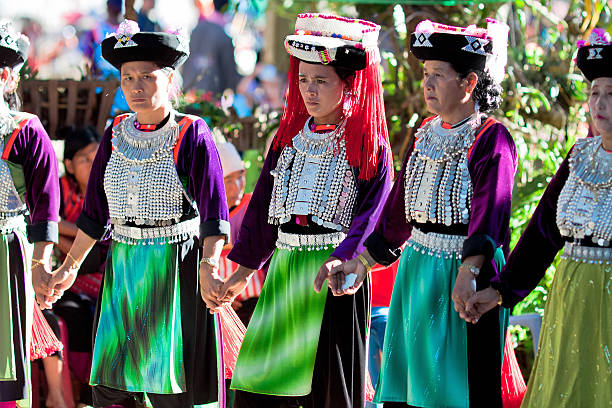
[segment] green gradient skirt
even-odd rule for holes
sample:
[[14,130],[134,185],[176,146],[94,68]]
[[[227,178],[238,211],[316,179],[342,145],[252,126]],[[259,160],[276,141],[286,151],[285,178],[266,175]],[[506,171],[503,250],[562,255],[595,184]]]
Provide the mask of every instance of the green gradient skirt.
[[283,396],[301,396],[311,393],[312,379],[327,294],[327,287],[319,293],[314,292],[314,281],[320,267],[333,251],[333,249],[307,251],[298,250],[276,249],[271,261],[270,267],[256,307],[248,327],[237,361],[232,381],[231,388],[254,393]]
[[180,291],[177,250],[177,244],[129,245],[113,241],[111,245],[111,257],[106,267],[94,348],[90,382],[94,385],[102,385],[119,390],[165,394],[172,394],[186,392],[185,372],[183,368],[183,342],[181,322]]
[[559,407],[563,408],[584,407],[612,407],[612,265],[597,265],[569,260],[562,260],[557,268],[545,308],[538,355],[530,379],[522,407]]

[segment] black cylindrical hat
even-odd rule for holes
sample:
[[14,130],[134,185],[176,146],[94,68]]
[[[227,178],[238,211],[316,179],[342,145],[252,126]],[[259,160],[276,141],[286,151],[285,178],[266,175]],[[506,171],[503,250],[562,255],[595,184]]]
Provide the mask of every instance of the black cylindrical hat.
[[102,41],[102,56],[115,67],[119,70],[123,63],[134,61],[151,61],[162,67],[178,68],[188,57],[189,53],[188,39],[178,34],[162,32],[140,32],[136,23],[132,21],[126,20],[119,27],[118,32],[108,37]]
[[576,57],[576,64],[586,78],[591,81],[600,77],[612,77],[612,42],[610,34],[605,32],[605,30],[596,28],[592,32],[587,42],[581,41],[577,44],[579,48]]
[[0,23],[0,68],[7,67],[13,68],[23,63],[27,60],[29,45],[29,40],[25,35],[14,31],[11,20],[2,20]]

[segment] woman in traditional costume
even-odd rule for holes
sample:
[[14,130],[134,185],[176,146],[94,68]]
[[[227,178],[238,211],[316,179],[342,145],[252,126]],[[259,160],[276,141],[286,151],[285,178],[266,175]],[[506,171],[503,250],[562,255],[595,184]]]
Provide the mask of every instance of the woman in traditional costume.
[[491,282],[491,287],[478,292],[468,303],[468,308],[477,316],[499,303],[506,307],[512,307],[528,295],[537,285],[560,250],[564,249],[550,289],[544,315],[538,355],[530,377],[523,407],[609,407],[612,402],[612,327],[610,323],[612,314],[612,42],[610,34],[595,28],[588,42],[580,41],[576,61],[578,66],[591,85],[589,100],[590,111],[594,127],[600,134],[577,141],[546,189],[532,217],[501,274]]
[[[367,271],[375,264],[389,265],[402,254],[393,291],[384,341],[382,362],[375,401],[384,402],[386,407],[472,407],[477,406],[502,407],[501,386],[502,352],[505,339],[505,319],[498,306],[474,324],[464,322],[465,304],[477,287],[486,287],[501,268],[510,238],[509,223],[514,175],[517,167],[517,154],[512,137],[501,123],[484,115],[498,108],[501,98],[500,83],[504,75],[508,26],[489,19],[487,29],[446,26],[426,20],[420,23],[411,37],[411,53],[424,62],[423,89],[428,110],[436,115],[425,120],[418,131],[374,231],[365,242],[367,250],[356,258],[333,270],[332,287],[335,293],[351,293],[359,287]],[[355,283],[345,290],[340,287],[350,274],[357,274]],[[406,249],[400,249],[407,239]]]
[[154,407],[187,407],[219,401],[224,404],[220,342],[217,315],[207,314],[203,299],[213,307],[221,281],[216,274],[220,252],[229,234],[228,213],[223,185],[222,169],[210,130],[201,118],[180,114],[171,108],[170,95],[176,68],[188,57],[188,44],[181,35],[157,32],[139,32],[134,22],[124,21],[116,34],[102,41],[102,56],[121,71],[121,86],[134,113],[118,116],[105,132],[92,167],[82,212],[77,222],[79,230],[65,261],[50,281],[56,290],[66,290],[74,280],[81,263],[96,241],[110,234],[112,241],[98,305],[91,377],[94,406],[109,406],[130,397],[143,398],[144,393]]
[[46,284],[51,272],[50,259],[53,245],[58,239],[59,188],[56,157],[50,140],[39,119],[33,115],[16,111],[9,101],[15,101],[20,68],[26,60],[29,43],[26,37],[14,31],[11,22],[5,20],[0,23],[0,262],[0,406],[15,406],[15,401],[30,399],[30,367],[31,347],[37,358],[45,356],[54,351],[47,347],[57,339],[46,345],[44,337],[35,336],[36,343],[31,345],[33,316],[37,318],[36,334],[45,334],[38,329],[43,328],[52,333],[39,311],[34,315],[34,298],[33,283],[40,303],[49,304],[51,293]]
[[383,101],[377,41],[380,27],[368,21],[318,14],[299,14],[294,33],[285,39],[285,48],[291,56],[285,107],[280,125],[242,224],[238,239],[228,257],[241,266],[226,282],[220,296],[221,301],[228,301],[242,291],[253,271],[258,270],[271,258],[269,271],[239,354],[231,387],[237,390],[235,407],[284,407],[296,404],[306,407],[360,407],[365,405],[366,347],[369,289],[366,285],[352,296],[334,297],[329,290],[321,288],[331,267],[362,252],[364,236],[371,231],[370,220],[376,218],[390,189],[392,170]]

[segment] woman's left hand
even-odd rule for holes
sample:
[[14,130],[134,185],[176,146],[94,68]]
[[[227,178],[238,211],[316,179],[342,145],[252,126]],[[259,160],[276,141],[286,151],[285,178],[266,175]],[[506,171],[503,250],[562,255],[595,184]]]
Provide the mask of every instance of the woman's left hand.
[[50,269],[49,264],[45,263],[46,264],[37,264],[32,266],[32,282],[36,297],[36,299],[41,309],[46,309],[51,308],[53,303],[56,299],[53,298],[53,288],[50,283],[52,276],[53,276]]
[[333,267],[340,265],[342,261],[334,257],[329,257],[323,264],[320,268],[314,282],[314,290],[318,293],[321,291],[323,284],[328,278]]
[[199,267],[199,271],[200,293],[202,298],[209,310],[211,314],[219,311],[223,304],[223,302],[219,301],[218,297],[224,282],[218,274],[218,267],[214,267],[206,263],[202,262]]
[[455,310],[459,313],[460,317],[470,323],[475,323],[479,320],[475,316],[472,316],[466,309],[466,304],[476,291],[476,278],[472,272],[469,269],[460,267],[457,276],[452,294],[452,298]]

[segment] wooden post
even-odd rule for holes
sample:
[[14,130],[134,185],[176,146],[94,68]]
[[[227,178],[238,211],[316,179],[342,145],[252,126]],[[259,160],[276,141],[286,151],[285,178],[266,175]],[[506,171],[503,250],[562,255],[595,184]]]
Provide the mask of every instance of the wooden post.
[[124,16],[126,20],[127,19],[138,22],[138,19],[137,14],[134,8],[134,0],[125,0],[125,12]]

